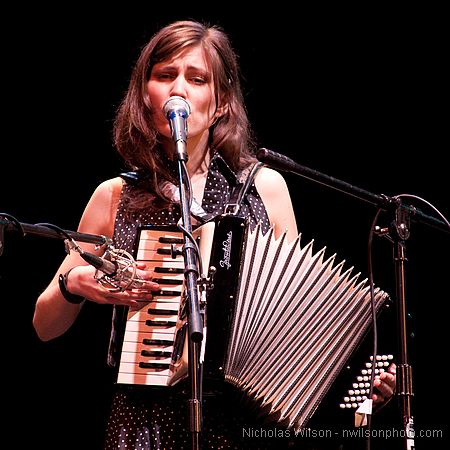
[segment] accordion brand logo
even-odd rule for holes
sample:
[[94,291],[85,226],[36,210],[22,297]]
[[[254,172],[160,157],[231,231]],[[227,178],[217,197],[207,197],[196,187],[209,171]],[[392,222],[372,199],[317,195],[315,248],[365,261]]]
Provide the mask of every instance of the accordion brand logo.
[[231,251],[232,235],[232,231],[227,232],[227,239],[223,241],[222,245],[224,246],[222,248],[224,253],[223,258],[219,263],[221,267],[226,267],[228,271],[231,267],[230,260]]

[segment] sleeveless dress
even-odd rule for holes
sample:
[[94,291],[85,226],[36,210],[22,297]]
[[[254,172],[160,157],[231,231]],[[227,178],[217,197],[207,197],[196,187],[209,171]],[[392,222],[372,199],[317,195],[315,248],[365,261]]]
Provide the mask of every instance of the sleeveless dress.
[[[105,450],[137,449],[141,450],[170,449],[192,449],[189,421],[188,399],[190,395],[188,382],[184,380],[172,387],[134,386],[116,385],[106,432]],[[273,448],[280,448],[282,440],[270,438],[270,442],[262,443],[257,437],[262,434],[260,428],[255,428],[253,413],[247,412],[239,402],[239,397],[232,387],[224,382],[221,386],[210,389],[203,384],[202,407],[203,418],[200,435],[201,449],[210,449],[271,448],[269,444],[273,443]],[[169,225],[176,224],[180,217],[180,211],[178,206],[155,213],[128,213],[122,192],[118,208],[115,226],[114,245],[119,248],[131,251],[133,247],[139,225]],[[239,174],[234,173],[217,152],[211,159],[202,202],[203,209],[209,215],[221,214],[228,203],[233,189],[240,183]],[[264,234],[269,228],[269,221],[266,210],[254,184],[252,184],[243,199],[239,215],[249,218],[249,224],[252,229],[259,223]],[[110,365],[114,365],[117,342],[115,342],[115,325],[113,316],[113,323],[109,359]],[[124,186],[124,192],[132,193],[134,186],[127,182]]]

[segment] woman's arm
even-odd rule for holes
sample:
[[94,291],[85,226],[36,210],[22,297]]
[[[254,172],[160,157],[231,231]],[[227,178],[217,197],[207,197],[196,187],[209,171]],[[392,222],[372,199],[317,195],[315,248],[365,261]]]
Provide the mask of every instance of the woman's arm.
[[[37,299],[33,320],[33,325],[40,339],[46,341],[61,335],[69,329],[76,319],[83,304],[71,304],[62,295],[58,282],[59,274],[63,274],[73,268],[67,278],[67,289],[70,293],[86,297],[90,296],[95,298],[96,282],[94,278],[95,269],[84,261],[77,252],[72,251],[65,258],[48,286]],[[113,234],[115,214],[122,186],[122,180],[118,178],[106,181],[97,187],[87,205],[83,214],[78,228],[79,232],[111,237]],[[98,254],[102,252],[95,249],[95,245],[79,242],[80,247],[85,251]]]

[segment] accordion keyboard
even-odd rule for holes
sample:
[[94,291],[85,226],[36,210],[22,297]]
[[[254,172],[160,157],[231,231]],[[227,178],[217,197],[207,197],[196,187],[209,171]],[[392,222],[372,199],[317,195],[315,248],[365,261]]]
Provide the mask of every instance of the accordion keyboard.
[[165,229],[145,229],[141,230],[136,260],[147,264],[147,268],[154,272],[154,280],[160,284],[160,290],[154,294],[151,302],[141,302],[139,306],[128,311],[117,382],[127,384],[168,385],[182,364],[177,358],[177,354],[181,349],[173,349],[179,342],[183,342],[182,336],[186,327],[186,321],[182,320],[181,307],[181,298],[184,276],[184,263],[181,249],[183,243],[181,232],[170,232]]
[[[148,269],[154,271],[153,280],[160,284],[160,291],[154,292],[152,301],[141,301],[139,306],[128,310],[116,383],[124,384],[166,386],[173,385],[188,374],[188,366],[187,357],[188,353],[186,336],[188,325],[184,308],[183,294],[184,288],[184,260],[182,251],[184,242],[182,234],[175,227],[141,228],[137,242],[136,261],[145,263]],[[209,255],[214,229],[212,224],[206,224],[192,233],[198,239],[201,255],[206,265],[209,261]]]

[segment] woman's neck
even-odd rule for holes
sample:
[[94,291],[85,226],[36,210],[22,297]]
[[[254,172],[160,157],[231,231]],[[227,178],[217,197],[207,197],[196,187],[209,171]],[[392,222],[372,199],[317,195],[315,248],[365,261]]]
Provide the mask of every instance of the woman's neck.
[[188,151],[187,169],[190,177],[191,178],[205,174],[208,170],[210,159],[210,157],[208,149],[202,149],[202,151],[198,151],[193,153]]
[[188,155],[187,168],[190,177],[200,176],[206,173],[208,169],[210,161],[210,154],[208,146],[208,135],[204,134],[200,139],[193,139],[188,141],[187,150]]
[[[210,162],[210,154],[208,144],[208,133],[204,133],[203,135],[191,138],[188,141],[186,150],[188,157],[186,165],[190,178],[194,177],[198,177],[206,174],[208,170]],[[177,158],[174,154],[173,141],[168,139],[164,141],[165,149],[169,158],[175,162],[177,162]]]

